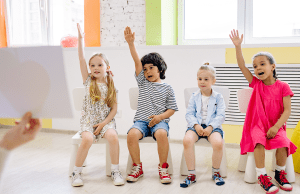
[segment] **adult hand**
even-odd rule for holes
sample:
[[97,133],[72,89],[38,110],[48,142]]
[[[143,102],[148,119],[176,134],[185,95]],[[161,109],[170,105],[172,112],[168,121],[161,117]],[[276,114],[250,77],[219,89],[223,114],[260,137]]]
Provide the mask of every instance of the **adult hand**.
[[234,28],[231,32],[231,36],[230,34],[229,36],[235,46],[240,46],[243,41],[243,34],[242,34],[240,39],[239,35],[238,30],[234,30]]
[[36,135],[42,127],[42,123],[41,119],[34,119],[32,118],[32,114],[31,112],[27,112],[22,118],[20,122],[15,124],[17,125],[13,127],[4,135],[4,136],[2,140],[0,142],[0,147],[4,148],[8,150],[11,150],[34,139]]
[[157,124],[162,120],[160,116],[161,115],[153,115],[147,118],[151,118],[153,120],[150,121],[148,126],[151,127],[152,127]]
[[132,34],[131,28],[127,26],[124,31],[124,35],[125,39],[126,40],[128,44],[130,44],[134,43],[135,37],[135,33],[133,32]]
[[202,126],[198,124],[195,124],[194,127],[196,131],[199,136],[203,136],[204,135],[204,131]]
[[279,129],[280,128],[274,126],[270,128],[267,133],[267,138],[269,139],[274,138],[277,133]]
[[208,137],[211,133],[213,131],[213,127],[211,126],[206,127],[203,131],[204,131],[203,136],[207,136]]
[[100,131],[102,130],[105,125],[102,123],[98,123],[100,124],[97,124],[93,126],[94,128],[97,127],[95,131],[94,130],[94,134],[95,136],[99,135]]

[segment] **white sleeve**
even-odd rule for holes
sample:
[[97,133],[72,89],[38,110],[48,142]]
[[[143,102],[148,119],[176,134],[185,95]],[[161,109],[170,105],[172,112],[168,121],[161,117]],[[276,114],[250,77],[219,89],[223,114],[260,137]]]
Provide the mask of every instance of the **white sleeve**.
[[6,162],[8,159],[10,153],[11,152],[5,149],[0,147],[0,183],[1,181],[1,180],[3,173],[4,169],[5,171],[5,166]]

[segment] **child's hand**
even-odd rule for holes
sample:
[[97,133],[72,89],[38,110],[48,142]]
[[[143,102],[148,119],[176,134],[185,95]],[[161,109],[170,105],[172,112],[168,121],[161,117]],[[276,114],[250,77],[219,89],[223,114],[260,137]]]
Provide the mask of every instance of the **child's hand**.
[[0,147],[2,147],[8,150],[11,150],[34,139],[35,137],[42,127],[42,121],[39,119],[34,119],[32,118],[32,114],[28,111],[22,118],[20,122],[16,122],[16,125],[9,130],[4,136],[2,140],[0,142]]
[[204,132],[204,131],[201,125],[197,124],[195,125],[194,126],[194,127],[196,131],[199,136],[203,136]]
[[124,35],[125,39],[126,40],[128,44],[130,44],[134,43],[135,37],[135,33],[133,32],[132,34],[131,29],[131,28],[127,26],[124,31]]
[[229,36],[235,46],[240,46],[243,41],[243,34],[242,34],[240,39],[239,35],[238,30],[232,30],[231,32],[231,36],[229,33]]
[[78,33],[78,39],[82,39],[84,36],[84,34],[81,29],[79,23],[77,23]]
[[211,126],[209,126],[202,131],[204,131],[203,136],[207,136],[208,137],[211,133],[213,131],[213,127]]
[[276,135],[279,129],[280,128],[274,126],[270,128],[267,133],[267,138],[270,139],[274,138]]
[[153,115],[147,118],[152,118],[152,120],[150,121],[148,126],[151,127],[152,127],[157,124],[162,120],[160,116],[161,115]]
[[98,123],[100,124],[97,124],[93,126],[94,128],[97,127],[95,131],[94,130],[94,134],[95,136],[99,135],[100,131],[102,130],[105,125],[102,123]]

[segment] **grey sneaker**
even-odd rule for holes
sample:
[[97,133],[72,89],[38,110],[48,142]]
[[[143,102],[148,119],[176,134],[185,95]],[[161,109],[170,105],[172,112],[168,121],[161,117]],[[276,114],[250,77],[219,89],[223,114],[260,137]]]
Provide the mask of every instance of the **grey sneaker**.
[[72,186],[76,187],[83,186],[83,179],[82,181],[81,173],[77,172],[73,172],[71,177],[72,179]]
[[118,170],[114,171],[112,171],[111,174],[111,178],[113,181],[114,185],[119,186],[124,185],[124,180],[120,171]]

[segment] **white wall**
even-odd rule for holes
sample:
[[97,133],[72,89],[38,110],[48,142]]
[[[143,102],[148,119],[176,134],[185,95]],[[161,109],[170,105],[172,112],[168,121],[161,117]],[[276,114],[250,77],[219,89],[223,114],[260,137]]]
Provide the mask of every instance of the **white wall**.
[[[210,64],[224,64],[225,60],[225,47],[181,46],[141,46],[136,48],[139,52],[140,57],[150,52],[158,52],[163,56],[167,64],[168,68],[166,72],[166,78],[164,81],[172,86],[175,92],[176,100],[178,105],[179,111],[174,114],[171,118],[170,125],[170,137],[173,139],[183,139],[186,128],[185,113],[184,96],[183,92],[185,87],[197,87],[196,73],[200,65],[206,62],[210,62]],[[128,89],[137,86],[134,76],[134,64],[129,51],[128,47],[119,47],[91,47],[85,49],[86,57],[87,61],[95,52],[102,52],[107,55],[112,70],[115,76],[114,77],[115,84],[119,91],[118,98],[118,108],[122,113],[122,118],[116,118],[117,126],[117,130],[120,135],[125,135],[133,123],[134,111],[130,109]],[[76,48],[65,48],[63,51],[65,64],[66,78],[70,93],[75,87],[82,87],[82,80],[79,67],[79,62]],[[75,115],[73,119],[52,119],[52,127],[55,129],[79,130],[80,113],[73,108],[74,114]]]

